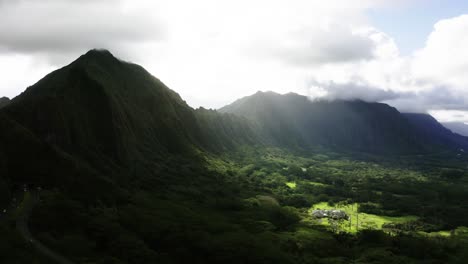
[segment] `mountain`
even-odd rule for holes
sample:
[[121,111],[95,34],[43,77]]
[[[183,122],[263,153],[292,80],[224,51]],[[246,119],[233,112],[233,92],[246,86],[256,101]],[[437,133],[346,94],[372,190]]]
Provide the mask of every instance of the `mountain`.
[[[46,187],[61,186],[71,195],[78,197],[86,195],[86,199],[115,199],[123,189],[127,189],[131,186],[162,186],[161,181],[172,182],[179,180],[167,178],[174,175],[187,177],[203,164],[204,153],[218,153],[236,149],[245,145],[261,144],[262,140],[253,125],[244,118],[229,114],[222,114],[212,110],[191,108],[174,92],[140,66],[117,59],[110,52],[103,50],[91,50],[70,64],[49,74],[21,94],[0,110],[0,191],[25,182]],[[193,168],[184,174],[178,173],[180,164]],[[88,189],[88,194],[82,193],[81,189]],[[2,195],[10,196],[5,190]]]
[[[241,133],[236,133],[234,128],[230,127],[231,122],[243,123],[240,118],[213,113],[216,117],[211,118],[202,111],[196,111],[190,107],[174,92],[140,66],[117,59],[107,50],[91,50],[67,66],[51,73],[17,97],[12,100],[10,105],[4,111],[8,116],[35,134],[38,138],[58,147],[68,153],[75,155],[93,164],[128,167],[137,165],[140,161],[152,162],[163,159],[168,155],[190,156],[195,154],[196,149],[214,149],[213,144],[222,142],[227,146],[244,143],[252,143],[252,136],[246,134],[244,139]],[[226,144],[231,138],[236,139],[234,144]],[[219,125],[211,124],[211,120],[215,120]],[[249,129],[242,129],[244,133],[248,133]]]
[[448,129],[440,123],[433,117],[427,114],[413,113],[404,113],[403,115],[408,119],[413,127],[417,130],[420,140],[430,143],[455,149],[461,148],[466,149],[468,148],[468,138],[455,133]]
[[1,97],[0,100],[0,108],[1,108],[8,105],[10,101],[10,99],[6,97]]
[[5,112],[15,120],[35,133],[38,137],[71,153],[77,154],[89,160],[106,160],[120,164],[127,164],[135,158],[157,156],[167,153],[183,153],[191,151],[191,146],[197,139],[199,132],[192,109],[175,93],[141,67],[115,58],[110,52],[102,50],[91,50],[69,65],[51,73],[13,100]]
[[447,128],[453,132],[463,136],[468,136],[468,125],[462,122],[443,122],[442,125]]
[[417,140],[417,136],[406,118],[401,115],[396,109],[385,104],[377,103],[369,103],[361,101],[311,101],[307,97],[292,93],[284,95],[277,94],[272,92],[259,92],[254,95],[242,98],[227,106],[220,109],[220,112],[236,114],[245,117],[261,127],[265,137],[282,146],[301,148],[312,148],[316,146],[323,146],[342,151],[346,150],[380,153],[417,152],[424,150],[424,145]]

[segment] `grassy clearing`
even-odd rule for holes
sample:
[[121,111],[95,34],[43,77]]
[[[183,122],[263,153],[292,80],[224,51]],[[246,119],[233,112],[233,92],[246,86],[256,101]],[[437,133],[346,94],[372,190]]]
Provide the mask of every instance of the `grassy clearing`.
[[[307,184],[318,187],[325,187],[330,185],[328,185],[323,183],[311,181],[302,181],[298,183],[301,184]],[[297,182],[293,181],[289,182],[284,183],[289,187],[289,188],[294,189],[297,187]]]
[[[418,217],[414,216],[405,216],[395,217],[385,216],[363,213],[358,213],[359,204],[357,203],[345,205],[338,205],[330,206],[327,202],[324,202],[313,205],[309,210],[310,214],[313,210],[322,209],[336,209],[345,211],[350,217],[350,221],[344,221],[338,225],[338,230],[347,232],[351,233],[355,233],[360,230],[365,229],[382,229],[382,226],[387,223],[401,223],[418,220]],[[327,226],[331,226],[333,224],[327,219],[323,219],[321,220],[317,220],[319,223]]]

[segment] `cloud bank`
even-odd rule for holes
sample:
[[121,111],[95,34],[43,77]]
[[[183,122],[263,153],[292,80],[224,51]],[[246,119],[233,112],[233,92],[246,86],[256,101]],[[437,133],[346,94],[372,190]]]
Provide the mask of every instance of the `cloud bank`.
[[[385,102],[397,107],[400,111],[411,112],[428,112],[444,119],[451,119],[446,115],[452,111],[468,111],[468,77],[466,73],[468,69],[468,24],[468,15],[461,16],[442,20],[435,24],[432,32],[428,37],[424,47],[409,56],[400,56],[397,48],[391,38],[382,33],[376,33],[381,35],[377,49],[381,48],[384,52],[370,60],[358,63],[329,65],[318,68],[312,75],[313,80],[320,79],[322,84],[312,83],[308,89],[321,89],[325,92],[314,96],[335,97],[342,99],[353,99],[357,97],[364,100],[373,99],[377,101]],[[366,83],[366,90],[358,83]],[[327,81],[335,81],[331,87]],[[446,113],[439,116],[438,111]],[[384,98],[389,95],[395,98]]]
[[385,102],[395,106],[401,111],[437,113],[443,111],[468,111],[468,47],[468,14],[438,21],[423,47],[410,55],[402,56],[392,37],[372,25],[367,16],[367,11],[382,8],[396,8],[409,2],[382,0],[375,1],[261,0],[254,1],[184,0],[88,0],[82,1],[60,0],[0,0],[0,70],[3,74],[0,80],[0,95],[14,96],[52,70],[64,65],[91,48],[107,48],[120,57],[139,63],[179,93],[193,106],[220,107],[237,98],[254,93],[258,90],[271,90],[281,93],[294,92],[306,95],[331,99],[356,99]]
[[123,45],[159,40],[163,35],[163,30],[150,13],[144,10],[126,8],[124,1],[115,1],[105,0],[89,1],[29,0],[9,1],[5,0],[0,3],[0,53],[11,53],[43,55],[45,59],[67,59],[90,49],[98,47],[119,50]]

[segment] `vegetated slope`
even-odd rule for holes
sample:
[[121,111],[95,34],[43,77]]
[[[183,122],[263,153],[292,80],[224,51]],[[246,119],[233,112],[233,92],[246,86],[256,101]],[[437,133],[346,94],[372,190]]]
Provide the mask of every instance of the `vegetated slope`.
[[56,146],[52,145],[45,141],[23,126],[0,111],[0,205],[5,205],[11,202],[11,195],[13,190],[21,188],[23,184],[30,184],[47,188],[59,188],[71,196],[89,201],[103,200],[115,198],[119,188],[114,180],[118,179],[119,171],[114,171],[114,179],[109,179],[110,173],[99,173],[98,170],[103,168],[93,167],[79,158],[66,153]]
[[113,162],[124,164],[136,158],[162,155],[168,153],[189,153],[193,144],[199,137],[199,131],[192,109],[174,92],[139,66],[118,60],[108,51],[91,50],[69,65],[48,75],[19,96],[13,99],[6,111],[8,115],[35,133],[38,137],[67,151],[88,158],[101,160],[108,158]]
[[234,149],[239,146],[246,144],[253,145],[262,145],[268,143],[259,132],[255,124],[244,118],[231,114],[224,114],[216,111],[203,108],[199,108],[195,110],[197,121],[201,129],[204,140],[204,145],[209,151],[216,152],[225,151]]
[[396,109],[385,104],[377,103],[369,103],[361,101],[310,101],[307,97],[292,93],[284,95],[277,94],[272,92],[259,92],[254,95],[242,98],[227,106],[220,109],[220,112],[233,113],[250,119],[262,128],[263,133],[267,134],[277,143],[283,146],[288,146],[308,148],[315,146],[322,146],[334,148],[343,151],[350,150],[377,153],[404,153],[419,152],[423,150],[423,144],[417,140],[417,133],[410,125],[407,119],[402,116]]
[[462,122],[443,122],[442,125],[447,128],[453,132],[463,136],[468,136],[468,125]]
[[464,149],[468,149],[468,138],[452,132],[441,124],[434,118],[428,114],[408,113],[403,114],[417,130],[420,138],[429,144],[433,144],[450,148],[457,149],[461,148]]
[[1,108],[9,104],[10,100],[9,98],[5,97],[1,97],[0,100],[0,108]]
[[10,202],[9,198],[14,185],[34,183],[39,185],[48,186],[52,185],[61,186],[67,182],[73,185],[73,178],[80,178],[87,181],[91,184],[95,184],[100,179],[95,175],[90,175],[88,171],[77,164],[73,158],[65,154],[58,151],[50,145],[41,140],[30,131],[0,112],[0,205],[4,205]]
[[138,182],[139,186],[152,184],[171,174],[168,164],[192,163],[201,166],[203,158],[200,152],[217,152],[230,150],[245,144],[251,145],[261,141],[248,121],[239,117],[204,109],[195,110],[190,107],[174,92],[140,66],[119,60],[106,50],[91,50],[69,65],[51,73],[17,97],[7,106],[0,110],[0,188],[9,189],[16,184],[29,183],[44,186],[59,186],[76,196],[86,195],[79,188],[88,190],[91,195],[85,199],[93,200],[93,195],[112,197],[122,188],[126,189]]
[[[141,67],[115,58],[110,52],[103,50],[91,50],[66,67],[53,72],[12,100],[11,104],[4,110],[10,117],[30,130],[39,138],[71,154],[76,155],[94,164],[110,166],[134,166],[143,160],[152,161],[163,159],[169,155],[193,156],[196,148],[215,149],[217,143],[232,146],[245,142],[250,144],[253,139],[246,129],[243,134],[239,134],[232,128],[246,126],[240,118],[212,113],[214,121],[224,124],[221,130],[201,111],[195,111],[182,100],[178,94],[171,90]],[[235,142],[227,143],[232,138],[236,138]],[[231,130],[223,129],[231,126]],[[235,126],[230,124],[236,122]]]

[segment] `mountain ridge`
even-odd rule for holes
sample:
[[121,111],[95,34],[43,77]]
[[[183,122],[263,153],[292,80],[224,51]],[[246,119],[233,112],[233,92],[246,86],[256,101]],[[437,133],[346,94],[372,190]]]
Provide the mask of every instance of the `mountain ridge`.
[[418,132],[421,138],[424,138],[425,141],[435,143],[440,145],[449,146],[455,149],[468,149],[468,138],[458,134],[454,133],[436,120],[435,118],[428,114],[420,113],[402,113],[408,119]]
[[91,50],[68,65],[49,74],[15,98],[1,111],[9,122],[14,122],[27,130],[41,142],[78,159],[87,166],[113,174],[129,174],[129,171],[143,171],[149,175],[155,174],[154,166],[158,166],[170,157],[183,157],[195,160],[199,159],[199,151],[218,152],[236,148],[243,144],[255,144],[260,141],[247,121],[235,116],[202,110],[194,110],[177,94],[140,66],[117,59],[107,50]]
[[441,124],[445,127],[449,129],[453,132],[463,136],[468,136],[468,126],[466,123],[462,122],[442,122]]
[[311,101],[307,97],[292,93],[282,95],[270,92],[258,92],[251,96],[242,98],[225,107],[221,108],[219,112],[226,112],[241,115],[262,126],[265,131],[272,131],[271,136],[277,140],[288,138],[292,142],[280,142],[280,144],[305,145],[312,147],[317,145],[358,151],[383,152],[387,149],[397,152],[406,148],[406,151],[422,150],[422,146],[415,141],[411,132],[406,129],[409,125],[406,119],[394,108],[382,103],[369,103],[357,100],[351,101],[337,101],[319,100]]

